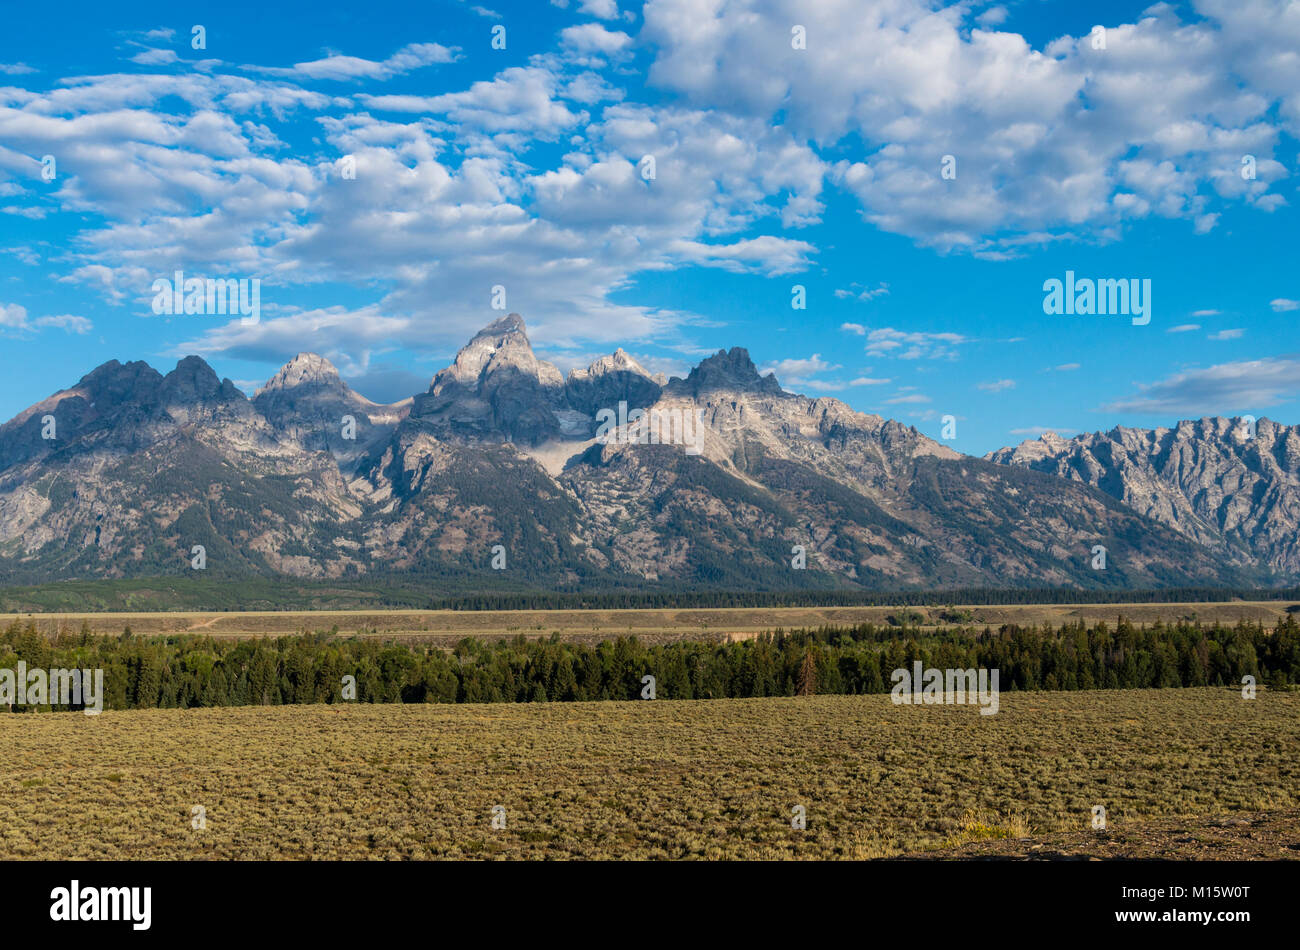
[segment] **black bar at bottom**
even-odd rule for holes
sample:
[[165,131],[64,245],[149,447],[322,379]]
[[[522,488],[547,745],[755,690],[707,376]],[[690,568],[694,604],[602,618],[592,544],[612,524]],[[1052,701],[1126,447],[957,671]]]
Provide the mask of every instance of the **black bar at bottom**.
[[[83,939],[112,934],[130,941],[155,939],[281,937],[303,939],[390,941],[410,926],[449,939],[455,933],[568,941],[653,941],[660,947],[715,934],[731,943],[744,934],[767,943],[785,933],[805,941],[846,926],[866,941],[896,938],[903,943],[1002,940],[1014,935],[1169,935],[1183,941],[1196,933],[1215,940],[1283,931],[1294,925],[1296,893],[1300,893],[1300,862],[1041,862],[976,860],[960,862],[887,861],[855,863],[624,863],[102,862],[0,862],[6,936],[39,933]],[[71,918],[75,880],[78,916],[119,916],[118,920],[54,920],[52,914]],[[104,888],[148,888],[148,928],[144,929],[144,890],[103,892]]]

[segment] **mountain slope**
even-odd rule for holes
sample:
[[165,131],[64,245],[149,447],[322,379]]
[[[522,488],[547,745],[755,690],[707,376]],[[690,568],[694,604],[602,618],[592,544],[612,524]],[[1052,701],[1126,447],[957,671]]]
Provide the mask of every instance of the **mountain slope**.
[[[867,587],[1060,584],[1099,587],[1159,586],[1193,577],[1222,578],[1227,574],[1208,553],[1164,527],[1143,520],[1102,493],[1032,473],[1020,473],[959,454],[898,423],[857,412],[835,399],[812,399],[783,391],[773,376],[760,377],[745,349],[735,348],[706,359],[684,380],[672,380],[650,412],[698,416],[703,423],[697,458],[675,446],[639,444],[636,438],[645,426],[632,427],[625,442],[590,449],[567,467],[561,480],[581,501],[594,534],[609,534],[618,567],[634,574],[645,564],[657,573],[668,563],[692,578],[708,581],[743,564],[770,584],[796,586],[828,582],[812,573]],[[1107,569],[1093,571],[1091,550],[1098,543],[1108,548]],[[791,569],[795,544],[806,550],[807,573]]]
[[1237,564],[1259,562],[1290,577],[1300,573],[1300,427],[1281,425],[1265,418],[1257,421],[1253,435],[1243,420],[1209,417],[1194,421],[1181,421],[1175,427],[1150,430],[1119,428],[1064,440],[1052,434],[992,453],[987,458],[1000,464],[1019,466],[1095,486],[1146,517],[1166,525]]
[[394,405],[376,404],[356,393],[344,383],[334,366],[322,356],[301,352],[258,390],[252,401],[254,408],[272,424],[307,448],[331,453],[345,471],[350,470],[377,446],[385,441],[410,408],[410,399]]
[[[0,442],[7,464],[0,471],[0,556],[8,582],[39,581],[55,577],[116,577],[179,572],[190,567],[194,545],[206,548],[207,569],[219,574],[287,573],[321,577],[343,572],[346,560],[325,547],[327,534],[361,513],[330,456],[310,451],[263,418],[229,380],[221,381],[198,357],[186,357],[165,377],[141,363],[108,363],[0,428]],[[54,436],[36,447],[31,438],[43,415],[54,417]]]
[[482,329],[457,355],[452,365],[436,374],[427,393],[415,397],[409,419],[435,437],[466,442],[490,442],[509,441],[533,445],[557,437],[566,430],[564,380],[558,368],[535,357],[519,314],[511,314]]

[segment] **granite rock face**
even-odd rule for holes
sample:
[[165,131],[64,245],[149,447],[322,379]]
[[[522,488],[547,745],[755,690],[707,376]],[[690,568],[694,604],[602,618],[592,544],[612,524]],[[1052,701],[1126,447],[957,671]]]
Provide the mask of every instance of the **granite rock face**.
[[626,403],[629,409],[644,408],[654,404],[668,381],[661,372],[653,375],[619,347],[612,355],[600,358],[584,370],[576,369],[571,371],[566,381],[566,399],[571,410],[593,418],[604,408],[617,412],[620,403]]
[[409,418],[437,438],[479,443],[511,442],[533,446],[561,435],[561,417],[556,413],[566,408],[563,374],[554,366],[535,357],[521,317],[513,313],[483,328],[457,355],[452,365],[436,374],[428,392],[416,397]]
[[361,513],[332,457],[304,446],[290,431],[269,421],[229,380],[220,380],[199,357],[187,357],[165,376],[140,363],[108,363],[0,427],[0,580],[33,583],[59,578],[147,576],[178,572],[191,566],[197,548],[202,548],[207,570],[221,576],[285,573],[307,577],[345,573],[347,559],[330,553],[327,541]]
[[269,421],[309,449],[329,452],[344,471],[348,473],[378,445],[386,441],[410,409],[410,399],[394,405],[377,404],[354,392],[341,378],[336,368],[325,358],[313,353],[300,353],[258,390],[252,401],[254,407]]
[[1279,573],[1294,576],[1300,572],[1300,428],[1261,418],[1252,427],[1242,418],[1210,417],[1180,422],[1172,428],[1138,429],[1119,427],[1066,440],[1052,433],[986,456],[999,464],[1020,466],[1097,487],[1143,516],[1159,522],[1236,563],[1260,562]]

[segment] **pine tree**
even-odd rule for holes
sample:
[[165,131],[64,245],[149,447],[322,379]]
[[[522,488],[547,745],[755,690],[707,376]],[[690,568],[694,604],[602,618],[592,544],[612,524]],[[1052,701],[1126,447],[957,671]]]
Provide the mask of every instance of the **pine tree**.
[[804,656],[799,675],[798,686],[798,696],[810,696],[816,694],[816,664],[811,650],[806,650]]

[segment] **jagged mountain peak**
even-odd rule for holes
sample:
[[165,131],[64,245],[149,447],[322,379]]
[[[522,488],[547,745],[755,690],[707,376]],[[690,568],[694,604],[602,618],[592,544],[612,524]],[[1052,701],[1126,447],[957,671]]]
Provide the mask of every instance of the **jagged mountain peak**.
[[1061,454],[1068,451],[1072,442],[1077,441],[1079,436],[1072,440],[1067,440],[1054,431],[1046,431],[1036,438],[1025,440],[1017,445],[1000,449],[986,454],[983,458],[1002,464],[1025,464]]
[[1234,560],[1259,559],[1275,570],[1290,574],[1300,571],[1300,545],[1296,532],[1300,509],[1300,428],[1259,418],[1251,432],[1241,417],[1209,416],[1194,420],[1180,420],[1170,427],[1145,429],[1117,426],[1107,431],[1081,434],[1070,440],[1033,440],[987,454],[986,458],[997,463],[1021,466],[1097,487],[1133,509]]
[[337,369],[327,358],[313,352],[301,352],[288,362],[262,387],[258,391],[258,395],[271,391],[289,389],[303,385],[316,384],[333,387],[344,386]]
[[253,406],[280,433],[310,449],[329,451],[343,470],[349,472],[376,446],[385,441],[406,412],[410,400],[394,405],[377,404],[351,389],[330,360],[316,353],[302,352],[284,365],[254,396]]
[[163,375],[143,361],[130,361],[124,364],[115,359],[102,364],[84,376],[66,392],[83,394],[91,403],[106,399],[112,402],[129,401],[146,402],[163,381]]
[[130,361],[122,363],[116,359],[111,359],[101,364],[82,377],[78,382],[77,387],[98,382],[104,380],[134,377],[142,372],[152,373],[161,379],[161,375],[144,361]]
[[721,350],[704,360],[693,369],[681,386],[694,395],[706,390],[719,389],[754,390],[775,394],[782,393],[781,387],[774,374],[770,373],[765,377],[760,375],[746,348],[737,346],[727,350]]
[[450,385],[478,387],[486,377],[502,372],[530,377],[545,387],[558,387],[563,385],[563,376],[555,366],[535,357],[522,316],[512,312],[483,328],[458,352],[452,365],[441,371],[434,378],[430,391],[436,394],[443,391]]
[[[1054,431],[1048,431],[1037,437],[987,453],[984,458],[1000,463],[1033,461],[1066,453],[1094,449],[1105,442],[1129,449],[1141,446],[1149,448],[1173,439],[1187,444],[1198,440],[1242,444],[1241,434],[1246,420],[1242,417],[1206,416],[1198,419],[1182,419],[1171,424],[1147,429],[1117,425],[1108,430],[1076,434],[1067,440]],[[1267,438],[1289,427],[1279,425],[1266,417],[1259,417],[1254,425],[1258,438]]]
[[477,340],[481,337],[490,336],[506,336],[519,333],[527,342],[527,331],[525,323],[520,314],[513,312],[492,322],[480,330],[473,339]]
[[165,403],[199,403],[211,401],[226,402],[247,399],[229,379],[220,379],[208,363],[199,356],[191,355],[181,359],[173,370],[162,379],[161,394]]
[[428,392],[415,397],[409,417],[410,424],[445,438],[456,434],[472,440],[518,442],[536,445],[553,437],[562,430],[557,412],[565,409],[564,379],[557,366],[535,357],[521,316],[513,312],[481,329],[457,354],[452,364],[436,374]]
[[617,409],[619,404],[625,402],[632,408],[642,408],[652,405],[660,396],[667,381],[662,373],[652,375],[622,348],[618,348],[614,353],[597,359],[586,369],[574,369],[570,371],[565,388],[568,405],[577,413],[592,417],[602,409]]
[[577,381],[595,379],[619,372],[632,373],[653,381],[661,386],[666,384],[666,378],[662,373],[652,374],[620,346],[612,354],[600,357],[594,361],[585,369],[576,368],[570,371],[568,380],[571,384]]
[[165,375],[164,382],[171,380],[175,383],[188,382],[207,387],[214,383],[218,386],[220,381],[215,372],[207,362],[197,355],[188,355],[178,361],[174,369]]
[[588,368],[588,372],[605,372],[617,370],[625,370],[638,372],[644,375],[650,375],[642,366],[623,349],[619,347],[612,354],[596,359]]

